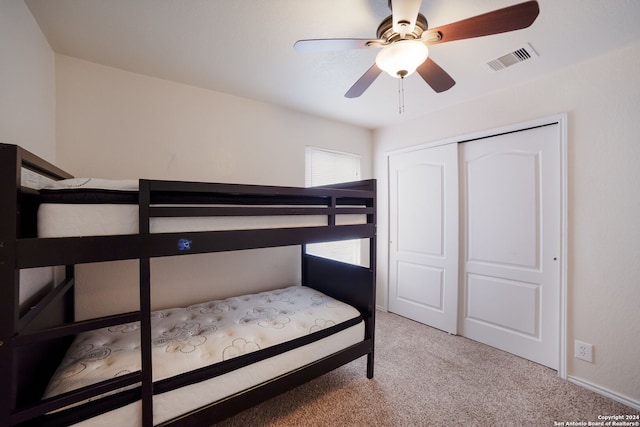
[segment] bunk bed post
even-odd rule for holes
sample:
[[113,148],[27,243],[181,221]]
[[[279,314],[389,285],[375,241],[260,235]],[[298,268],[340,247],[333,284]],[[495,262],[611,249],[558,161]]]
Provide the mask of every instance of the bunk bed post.
[[[376,301],[376,288],[377,274],[376,263],[377,233],[377,220],[376,216],[377,208],[376,204],[377,196],[377,181],[372,180],[370,184],[374,195],[367,207],[372,207],[374,213],[367,215],[367,223],[373,223],[375,228],[373,236],[369,240],[370,244],[369,251],[369,268],[372,273],[372,284],[371,307],[368,320],[368,326],[369,330],[367,332],[373,342],[375,343],[375,323]],[[374,375],[374,353],[375,345],[373,345],[371,351],[367,356],[367,378],[372,379]]]
[[2,374],[4,378],[0,383],[0,420],[8,420],[16,403],[16,371],[14,367],[14,359],[10,341],[16,333],[18,317],[17,309],[19,296],[19,272],[16,268],[15,254],[19,227],[19,220],[18,195],[20,188],[21,161],[17,146],[0,144],[0,198],[3,202],[0,208],[0,365]]
[[335,196],[333,196],[329,198],[329,202],[328,206],[333,213],[329,214],[328,217],[328,221],[327,225],[330,226],[335,226],[336,224],[336,216],[335,211],[337,200]]
[[[151,325],[151,276],[150,259],[148,251],[144,251],[144,256],[139,257],[139,265],[140,277],[139,281],[140,303],[140,336],[142,385],[142,427],[153,427],[153,386],[152,363],[152,351],[151,342],[152,338]],[[139,187],[138,203],[139,213],[139,235],[148,237],[150,231],[150,183],[145,180],[139,180]]]

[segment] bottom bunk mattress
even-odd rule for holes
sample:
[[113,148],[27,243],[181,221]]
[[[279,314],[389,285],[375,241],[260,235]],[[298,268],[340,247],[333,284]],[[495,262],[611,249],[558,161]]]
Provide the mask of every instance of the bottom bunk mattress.
[[[325,338],[207,380],[154,396],[154,425],[259,384],[332,354],[364,340],[364,323],[361,319],[358,310],[313,289],[302,286],[292,286],[287,288],[197,304],[184,308],[160,310],[152,312],[152,336],[153,378],[157,381],[289,341],[344,322],[356,324]],[[49,383],[44,399],[104,380],[140,370],[140,353],[139,322],[81,333],[74,341],[61,364]],[[87,425],[140,425],[141,415],[140,402],[136,402],[87,421]]]

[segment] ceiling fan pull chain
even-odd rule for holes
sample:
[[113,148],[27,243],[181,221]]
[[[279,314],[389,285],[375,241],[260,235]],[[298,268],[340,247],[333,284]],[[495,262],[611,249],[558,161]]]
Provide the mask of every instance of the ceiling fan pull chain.
[[403,83],[404,79],[405,78],[401,77],[398,79],[399,83],[398,93],[399,97],[399,114],[403,114],[404,112],[404,90]]

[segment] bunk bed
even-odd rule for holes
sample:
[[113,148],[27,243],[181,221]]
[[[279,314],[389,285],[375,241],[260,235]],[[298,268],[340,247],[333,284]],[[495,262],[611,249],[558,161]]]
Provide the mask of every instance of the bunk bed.
[[[108,199],[109,204],[134,206],[137,223],[131,228],[81,232],[44,232],[43,213],[53,197],[76,197],[68,189],[82,183],[64,171],[17,146],[0,143],[0,365],[3,379],[0,383],[0,425],[69,425],[86,421],[94,425],[116,425],[110,416],[122,416],[133,425],[210,425],[359,358],[367,357],[366,376],[373,378],[375,305],[375,180],[368,180],[322,187],[306,188],[148,180],[140,180],[124,191],[100,188],[100,196],[124,197],[127,201]],[[267,293],[209,301],[183,308],[151,310],[152,258],[299,245],[302,283]],[[188,340],[175,347],[188,353],[201,345],[202,337],[219,328],[220,310],[245,313],[229,323],[254,325],[266,319],[278,328],[284,322],[297,322],[306,332],[233,354],[180,370],[158,367],[157,343],[175,331],[175,324],[156,323],[172,317],[182,322]],[[139,261],[139,310],[79,321],[74,318],[74,264],[134,259]],[[73,361],[73,352],[84,345],[92,334],[135,330],[138,338],[126,342],[139,366],[138,370],[121,369],[117,375],[96,382],[82,382],[74,386],[60,386],[60,380]],[[304,249],[308,243],[362,238],[369,242],[368,267],[357,266],[310,255]],[[21,294],[25,273],[48,267],[57,271],[26,299]],[[246,318],[253,300],[275,302],[265,310],[276,310],[276,316]],[[298,321],[288,315],[292,296],[307,301],[305,308],[289,311],[310,311],[312,317]],[[347,308],[340,320],[322,322],[334,314],[317,314],[318,307]],[[43,180],[64,191],[40,191]],[[83,205],[105,202],[90,195],[83,196]],[[172,402],[178,402],[178,412],[161,412]],[[199,316],[206,311],[214,313],[213,320],[202,320]],[[197,352],[199,359],[208,359],[213,350]],[[182,391],[189,393],[187,398],[173,397]],[[299,359],[296,351],[307,355]],[[198,331],[189,330],[197,323]]]

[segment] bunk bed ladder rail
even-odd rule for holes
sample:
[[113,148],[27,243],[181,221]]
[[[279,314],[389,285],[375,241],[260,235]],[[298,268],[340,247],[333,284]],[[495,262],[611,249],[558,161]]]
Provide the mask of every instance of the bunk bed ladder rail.
[[[36,191],[24,188],[22,180],[22,168],[49,179],[56,180],[73,177],[62,170],[15,145],[0,144],[0,221],[0,367],[6,376],[0,383],[0,420],[6,420],[11,423],[18,404],[19,396],[18,384],[21,376],[26,374],[18,368],[19,358],[15,350],[15,342],[21,331],[25,330],[31,322],[40,318],[45,304],[36,304],[32,309],[21,315],[19,309],[20,301],[20,270],[17,265],[17,248],[19,240],[24,237],[35,237],[35,222],[37,203],[35,197]],[[60,289],[68,290],[73,284],[73,269],[67,266],[66,271],[65,284],[53,289],[41,298],[51,301],[60,299]],[[67,309],[63,314],[66,320],[71,315],[69,310],[72,306],[66,297]],[[22,357],[32,358],[37,356],[23,352]]]
[[[23,181],[23,168],[34,175],[28,176],[29,182],[37,187],[42,184],[42,179],[57,180],[72,178],[69,174],[40,158],[15,145],[0,144],[0,252],[0,368],[7,373],[0,385],[0,420],[3,425],[33,424],[66,425],[84,418],[69,418],[61,412],[43,422],[42,416],[50,412],[83,401],[100,394],[139,383],[139,374],[123,376],[105,383],[46,399],[39,400],[46,384],[41,381],[52,375],[70,341],[70,337],[84,331],[139,320],[139,313],[128,313],[74,323],[74,304],[73,289],[75,285],[73,264],[51,262],[50,252],[60,252],[56,244],[39,247],[36,228],[37,190],[27,187]],[[21,269],[56,265],[64,265],[64,273],[60,279],[54,274],[54,282],[45,285],[29,300],[21,303],[27,307],[20,311]],[[83,413],[96,413],[94,403],[82,405],[87,409]],[[40,343],[57,342],[55,348],[47,347],[45,351],[41,350]],[[58,261],[65,259],[54,254],[52,258]],[[124,399],[135,400],[135,395]]]

